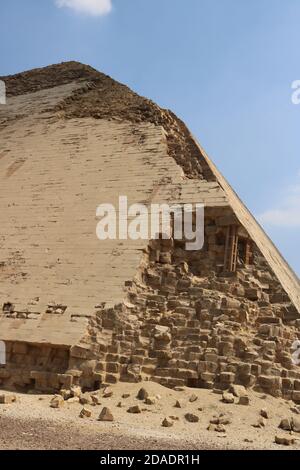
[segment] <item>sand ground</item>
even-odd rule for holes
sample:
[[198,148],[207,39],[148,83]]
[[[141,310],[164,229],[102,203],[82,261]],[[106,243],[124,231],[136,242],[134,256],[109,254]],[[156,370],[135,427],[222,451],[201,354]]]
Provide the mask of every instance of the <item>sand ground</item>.
[[[151,382],[140,384],[119,384],[112,387],[113,396],[105,399],[100,391],[101,405],[87,406],[92,412],[92,417],[83,419],[78,416],[84,405],[77,403],[69,404],[67,401],[61,409],[50,408],[51,395],[17,394],[18,402],[10,405],[0,405],[0,449],[46,449],[59,450],[63,449],[124,450],[134,450],[239,449],[266,449],[281,450],[287,448],[274,443],[275,435],[289,436],[289,432],[279,430],[278,426],[282,418],[295,416],[291,410],[294,403],[249,391],[250,406],[222,403],[222,396],[211,391],[185,388],[181,391],[174,391]],[[231,423],[225,426],[226,434],[207,430],[211,419],[223,413],[228,417]],[[137,392],[143,385],[151,396],[160,395],[159,401],[154,405],[146,405],[136,398]],[[110,423],[97,421],[103,406],[109,407],[114,417],[114,422]],[[258,421],[261,408],[268,410],[269,416],[263,429],[252,427]],[[129,414],[126,409],[138,403],[143,410],[141,414]],[[199,417],[199,423],[189,423],[185,418],[185,413],[193,413]],[[163,418],[173,416],[174,425],[168,429],[162,426]],[[293,434],[297,442],[286,449],[300,449],[300,434]],[[182,403],[182,408],[175,408],[176,399]],[[189,400],[192,395],[197,395],[197,400],[192,403]],[[122,394],[131,394],[127,399],[122,398]],[[121,401],[122,407],[117,407]]]

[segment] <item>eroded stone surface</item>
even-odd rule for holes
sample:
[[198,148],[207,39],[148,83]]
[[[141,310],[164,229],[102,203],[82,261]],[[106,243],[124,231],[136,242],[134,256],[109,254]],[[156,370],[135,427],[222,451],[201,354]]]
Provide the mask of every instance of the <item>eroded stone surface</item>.
[[[3,306],[0,316],[0,337],[6,343],[7,366],[0,369],[0,386],[61,392],[64,398],[75,397],[88,404],[81,394],[83,389],[92,390],[120,381],[138,382],[146,378],[177,389],[187,385],[226,392],[230,390],[245,403],[246,390],[250,388],[300,403],[300,371],[292,362],[290,347],[299,334],[300,287],[297,278],[180,120],[171,113],[138,96],[109,78],[79,64],[71,63],[30,72],[7,79],[9,94],[8,106],[0,111],[0,131],[1,225],[6,236],[1,242],[0,292]],[[167,240],[109,241],[100,243],[95,234],[95,213],[98,203],[107,202],[117,205],[118,197],[125,193],[131,203],[205,203],[205,244],[201,251],[186,251],[185,241]],[[228,257],[232,236],[238,241],[234,267]]]

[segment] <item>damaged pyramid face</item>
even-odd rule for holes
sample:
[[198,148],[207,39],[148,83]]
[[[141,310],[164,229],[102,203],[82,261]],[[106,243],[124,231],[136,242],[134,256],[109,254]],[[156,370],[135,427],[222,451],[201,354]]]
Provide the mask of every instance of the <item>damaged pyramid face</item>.
[[[172,113],[137,95],[121,84],[87,66],[70,62],[3,78],[7,92],[7,105],[0,105],[1,232],[0,257],[0,337],[6,349],[6,364],[0,368],[0,383],[3,388],[17,388],[21,390],[56,391],[78,384],[88,391],[119,381],[153,380],[169,387],[185,385],[225,390],[235,383],[300,402],[300,370],[291,351],[292,344],[299,337],[300,289],[299,280],[249,212],[181,121]],[[126,195],[130,203],[205,204],[205,242],[202,250],[186,251],[184,240],[99,240],[96,236],[96,207],[103,202],[117,205],[120,195]]]

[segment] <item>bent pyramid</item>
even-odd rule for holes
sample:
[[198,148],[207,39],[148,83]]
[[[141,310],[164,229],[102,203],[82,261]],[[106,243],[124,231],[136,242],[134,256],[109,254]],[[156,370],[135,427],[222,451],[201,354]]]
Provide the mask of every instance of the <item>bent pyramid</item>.
[[[226,390],[233,382],[300,402],[300,370],[291,354],[291,345],[299,337],[300,289],[299,280],[249,212],[181,121],[172,113],[137,95],[121,84],[85,65],[70,62],[0,78],[6,83],[8,103],[0,106],[1,231],[0,254],[0,338],[6,345],[6,365],[0,368],[1,387],[24,390],[55,391],[77,384],[88,390],[119,381],[153,380],[170,387],[184,385]],[[120,195],[127,195],[129,203],[205,203],[205,243],[202,250],[187,251],[182,240],[108,240],[100,242],[96,236],[96,209],[99,204],[110,203],[117,206]]]

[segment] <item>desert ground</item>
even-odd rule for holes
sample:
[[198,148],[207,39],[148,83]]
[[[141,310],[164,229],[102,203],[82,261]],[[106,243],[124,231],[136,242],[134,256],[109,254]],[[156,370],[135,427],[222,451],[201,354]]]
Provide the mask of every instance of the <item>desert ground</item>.
[[[300,434],[278,429],[282,419],[297,419],[298,408],[291,402],[254,392],[247,392],[249,404],[238,404],[239,398],[235,396],[234,403],[224,403],[222,395],[208,390],[184,388],[177,390],[171,390],[153,382],[146,382],[139,384],[120,383],[106,389],[61,401],[58,408],[51,408],[52,395],[17,394],[10,392],[1,392],[6,398],[5,402],[16,397],[16,402],[0,405],[0,450],[30,450],[34,449],[51,450],[73,449],[81,450],[178,450],[231,449],[235,450],[264,449],[280,450],[285,449],[300,449]],[[104,407],[108,408],[114,418],[112,422],[99,421],[99,416]],[[289,446],[275,444],[275,436],[283,437],[295,441]],[[142,387],[148,395],[148,403],[136,397]],[[84,407],[90,417],[81,418],[80,414]],[[95,395],[97,404],[90,404],[90,396]],[[132,407],[140,412],[136,413],[128,412]],[[166,417],[166,422],[170,427],[162,426]]]

